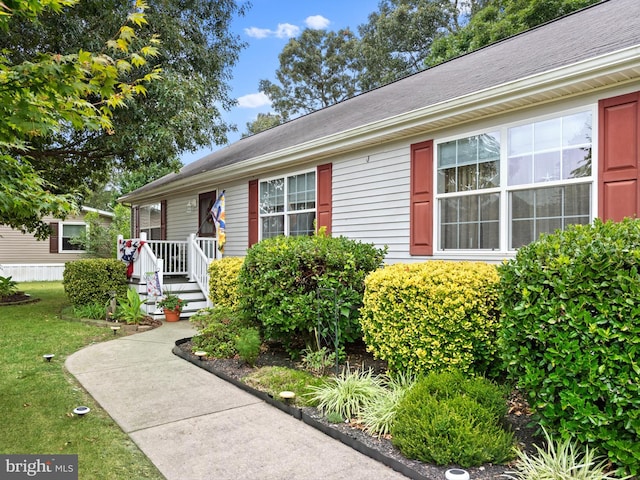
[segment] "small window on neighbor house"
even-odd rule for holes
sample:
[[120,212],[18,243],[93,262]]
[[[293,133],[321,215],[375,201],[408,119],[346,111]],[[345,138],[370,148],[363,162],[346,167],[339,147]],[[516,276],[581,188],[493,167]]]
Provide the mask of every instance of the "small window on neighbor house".
[[155,204],[152,204],[140,206],[139,210],[140,232],[146,232],[148,240],[161,240],[162,235],[161,226],[161,206],[160,202]]
[[263,239],[281,235],[300,236],[314,234],[314,223],[316,216],[316,175],[315,171],[303,173],[259,182],[259,207],[261,238]]
[[60,242],[59,252],[71,252],[76,253],[84,251],[84,247],[77,241],[86,233],[87,227],[85,223],[61,223]]

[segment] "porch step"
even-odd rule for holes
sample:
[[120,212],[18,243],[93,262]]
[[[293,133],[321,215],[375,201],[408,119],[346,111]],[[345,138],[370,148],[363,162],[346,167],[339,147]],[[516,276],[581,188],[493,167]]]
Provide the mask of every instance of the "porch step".
[[[195,281],[191,281],[186,277],[166,276],[163,281],[163,292],[175,294],[189,303],[183,309],[179,318],[184,319],[189,318],[201,309],[207,307],[207,299]],[[164,320],[164,314],[162,309],[157,308],[156,304],[161,298],[147,297],[146,284],[135,283],[130,286],[135,288],[142,299],[145,300],[145,308],[148,314],[153,318],[159,320]]]

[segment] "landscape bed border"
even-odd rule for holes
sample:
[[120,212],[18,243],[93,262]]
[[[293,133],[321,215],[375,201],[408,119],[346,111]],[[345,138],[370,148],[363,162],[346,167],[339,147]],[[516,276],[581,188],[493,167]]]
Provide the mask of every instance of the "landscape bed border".
[[[204,361],[199,357],[184,350],[180,346],[191,341],[192,337],[175,340],[175,345],[172,350],[173,354],[209,372],[258,398],[312,427],[365,455],[389,467],[413,480],[437,480],[434,476],[425,475],[412,466],[412,463],[423,465],[419,462],[408,459],[404,462],[399,460],[365,444],[353,435],[348,434],[332,424],[320,422],[312,413],[318,409],[305,408],[289,405],[267,393],[254,388],[239,380],[228,375],[216,368],[213,363]],[[484,467],[465,469],[471,474],[471,478],[496,478],[484,476],[488,473]],[[446,470],[450,468],[460,468],[455,466],[443,467],[432,466],[438,473],[437,479],[444,478]],[[504,466],[492,465],[490,467],[500,467],[502,475],[505,471]]]

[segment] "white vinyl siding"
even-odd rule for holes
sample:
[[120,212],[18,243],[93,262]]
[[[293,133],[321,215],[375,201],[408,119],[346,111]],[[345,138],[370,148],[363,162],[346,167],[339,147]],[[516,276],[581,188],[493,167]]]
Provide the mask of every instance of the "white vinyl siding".
[[224,247],[224,257],[245,257],[248,246],[248,182],[243,182],[226,185],[222,187],[225,191],[226,237],[226,243]]
[[196,233],[198,226],[198,191],[191,193],[182,193],[180,196],[168,198],[166,204],[167,212],[166,239],[176,241],[185,241],[191,233]]
[[409,232],[409,174],[410,166],[408,145],[396,144],[381,150],[368,150],[356,156],[349,156],[333,162],[333,236],[344,236],[367,243],[372,243],[378,247],[389,246],[386,261],[390,263],[411,260],[408,254]]

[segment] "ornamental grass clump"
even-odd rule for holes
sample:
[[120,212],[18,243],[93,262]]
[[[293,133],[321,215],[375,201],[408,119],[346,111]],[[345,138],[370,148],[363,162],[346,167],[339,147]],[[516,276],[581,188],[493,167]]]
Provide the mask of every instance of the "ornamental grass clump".
[[347,420],[359,417],[365,405],[384,393],[384,388],[380,379],[374,375],[372,369],[365,370],[364,368],[351,372],[347,367],[340,375],[329,378],[324,384],[317,386],[310,386],[308,395],[309,399],[324,412],[337,414]]
[[389,435],[392,426],[395,420],[398,406],[405,395],[415,383],[415,378],[405,375],[396,375],[384,384],[385,388],[380,394],[373,397],[366,402],[363,407],[359,418],[366,431],[375,436],[380,437]]
[[500,301],[502,314],[500,334],[501,352],[509,374],[527,395],[530,404],[549,431],[566,433],[576,440],[606,453],[609,460],[624,473],[635,475],[640,473],[640,331],[640,220],[626,219],[618,223],[595,220],[593,225],[576,225],[550,235],[544,235],[539,240],[519,249],[515,258],[500,267]]
[[497,286],[499,279],[495,266],[480,262],[458,262],[430,261],[416,264],[394,264],[371,273],[365,280],[365,290],[360,319],[366,345],[375,356],[388,362],[390,371],[422,374],[426,372],[453,369],[487,375],[499,374],[497,347],[498,312],[497,307]]
[[534,445],[537,453],[532,455],[520,450],[517,451],[517,459],[512,466],[517,470],[506,472],[505,477],[512,480],[615,480],[619,477],[612,476],[608,471],[609,463],[606,458],[598,458],[592,449],[587,448],[583,449],[569,439],[555,441],[550,434],[543,428],[546,441],[546,449]]
[[464,467],[478,466],[486,463],[501,463],[513,458],[514,434],[505,430],[501,423],[507,410],[504,389],[483,378],[467,378],[460,372],[430,373],[422,378],[407,392],[399,403],[394,421],[391,427],[392,442],[406,457],[438,465],[457,465]]

